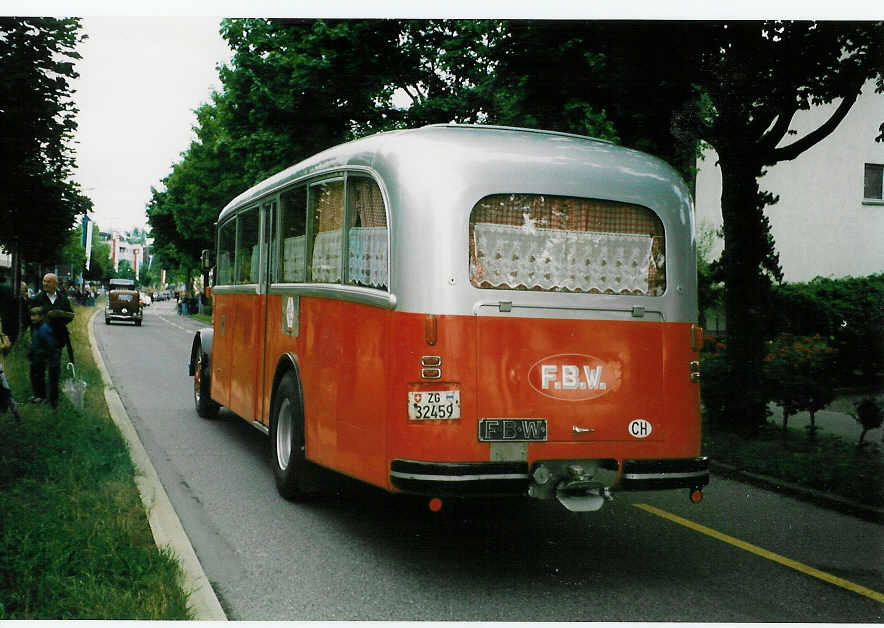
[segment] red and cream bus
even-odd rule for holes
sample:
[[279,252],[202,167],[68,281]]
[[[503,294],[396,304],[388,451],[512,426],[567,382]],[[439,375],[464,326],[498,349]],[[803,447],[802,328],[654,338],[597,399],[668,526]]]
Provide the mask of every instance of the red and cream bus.
[[276,483],[282,496],[298,500],[311,492],[307,474],[313,463],[390,491],[426,495],[436,508],[446,496],[526,495],[557,500],[571,510],[597,510],[619,490],[686,489],[695,503],[709,480],[707,459],[700,456],[699,374],[695,246],[691,195],[674,170],[657,158],[588,137],[537,130],[451,124],[378,134],[326,150],[252,187],[225,206],[218,220],[213,293],[213,327],[196,332],[189,361],[197,413],[210,418],[223,405],[268,435]]

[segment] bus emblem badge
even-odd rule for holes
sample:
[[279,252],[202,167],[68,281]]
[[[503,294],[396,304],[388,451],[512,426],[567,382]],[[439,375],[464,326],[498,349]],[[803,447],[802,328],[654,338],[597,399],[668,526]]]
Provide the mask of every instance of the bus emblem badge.
[[551,398],[568,401],[582,401],[600,397],[619,388],[621,380],[621,366],[619,362],[604,362],[597,357],[581,354],[559,354],[543,358],[534,364],[529,371],[529,383],[538,393]]

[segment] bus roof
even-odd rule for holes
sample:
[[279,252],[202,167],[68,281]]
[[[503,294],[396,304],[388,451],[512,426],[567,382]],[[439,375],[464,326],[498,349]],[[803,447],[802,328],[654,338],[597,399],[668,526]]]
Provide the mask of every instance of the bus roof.
[[518,160],[538,171],[548,173],[551,169],[576,174],[601,168],[617,169],[630,178],[637,176],[659,179],[671,192],[673,186],[683,188],[680,176],[667,164],[658,158],[599,139],[554,131],[485,125],[439,124],[412,129],[379,133],[330,148],[300,162],[255,185],[232,200],[220,213],[220,222],[238,208],[270,195],[295,182],[348,166],[368,168],[385,174],[425,172],[444,178],[476,172],[474,165],[481,164],[483,173],[519,180],[513,174],[513,168]]

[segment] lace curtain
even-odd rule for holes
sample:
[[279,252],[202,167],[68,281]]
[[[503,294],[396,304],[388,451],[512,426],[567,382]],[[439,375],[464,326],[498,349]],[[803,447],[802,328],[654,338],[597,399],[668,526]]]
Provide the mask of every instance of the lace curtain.
[[342,233],[341,228],[336,230],[320,232],[316,235],[312,263],[312,278],[314,282],[337,283],[341,280],[341,267]]
[[500,224],[476,223],[474,229],[476,258],[470,272],[476,280],[500,287],[554,290],[559,289],[586,292],[643,293],[647,290],[653,238],[649,236],[521,227]]
[[216,283],[219,284],[227,284],[232,283],[233,275],[232,255],[227,251],[220,251],[218,255]]
[[387,227],[352,227],[349,232],[349,275],[350,281],[366,286],[385,288],[387,284],[387,265],[388,261],[387,244]]
[[489,289],[542,290],[643,295],[661,295],[665,290],[665,240],[662,222],[650,209],[636,205],[600,199],[524,194],[499,194],[485,197],[476,204],[471,212],[469,230],[469,260],[472,286]]
[[302,282],[306,280],[305,265],[305,235],[300,236],[285,238],[283,245],[283,274],[282,281],[287,282]]

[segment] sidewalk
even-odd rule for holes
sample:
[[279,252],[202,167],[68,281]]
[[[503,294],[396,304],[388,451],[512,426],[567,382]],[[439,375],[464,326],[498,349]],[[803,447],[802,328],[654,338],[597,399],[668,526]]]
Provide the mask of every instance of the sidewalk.
[[[816,413],[815,422],[820,434],[827,434],[841,437],[845,442],[854,444],[858,443],[862,430],[862,426],[851,414],[854,410],[854,405],[868,395],[846,395],[837,398],[829,407]],[[788,424],[790,428],[802,429],[810,424],[809,412],[800,412],[795,415],[789,417]],[[864,442],[870,443],[875,442],[881,443],[884,436],[884,427],[870,430],[865,435]],[[770,408],[773,413],[769,420],[777,425],[782,426],[782,408],[771,403]],[[873,396],[878,399],[879,404],[884,404],[884,392]]]
[[[734,466],[710,460],[710,470],[714,473],[819,504],[823,506],[872,521],[884,524],[884,509],[868,506],[831,494],[784,481],[781,479],[745,471]],[[815,416],[815,423],[819,434],[838,436],[847,444],[857,444],[863,427],[850,413],[854,411],[854,404],[870,395],[841,395],[827,409],[818,411]],[[789,417],[789,428],[802,429],[810,424],[809,412],[801,412]],[[864,439],[865,443],[884,443],[884,427],[867,431]],[[770,408],[772,414],[768,419],[777,425],[782,426],[782,408],[771,403]],[[884,404],[884,393],[872,395],[880,404]]]

